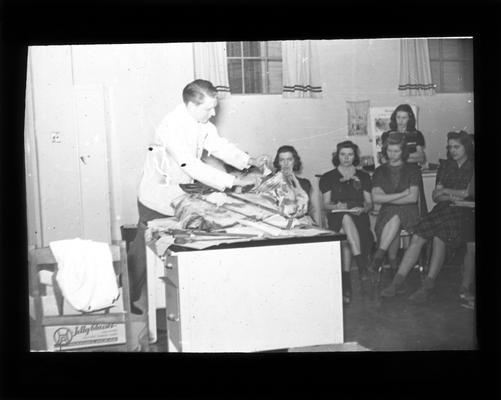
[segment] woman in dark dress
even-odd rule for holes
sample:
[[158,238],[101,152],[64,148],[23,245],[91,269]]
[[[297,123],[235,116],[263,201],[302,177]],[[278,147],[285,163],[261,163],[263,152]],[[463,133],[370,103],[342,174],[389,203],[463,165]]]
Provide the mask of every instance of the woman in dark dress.
[[300,186],[307,194],[309,198],[308,203],[308,214],[314,221],[314,208],[312,200],[311,202],[312,190],[312,185],[308,179],[296,176],[295,174],[301,170],[302,164],[299,154],[293,146],[285,145],[278,149],[274,160],[273,165],[278,172],[279,169],[283,173],[290,173],[298,181]]
[[406,163],[408,155],[403,133],[391,132],[383,145],[383,153],[388,162],[379,166],[374,172],[372,184],[372,196],[374,203],[381,205],[377,218],[375,228],[378,243],[378,247],[371,264],[371,270],[376,271],[381,267],[385,255],[388,250],[389,261],[392,268],[396,269],[397,265],[396,258],[398,247],[389,249],[394,239],[398,239],[402,228],[411,232],[419,217],[417,202],[418,198],[419,172],[416,168]]
[[[363,293],[367,292],[370,286],[367,269],[368,257],[372,249],[373,241],[368,214],[368,211],[372,209],[371,184],[369,175],[365,172],[356,168],[359,163],[359,150],[357,145],[350,141],[346,141],[338,144],[332,161],[336,169],[329,171],[322,176],[319,183],[320,190],[323,194],[324,204],[324,209],[328,212],[327,216],[329,228],[334,231],[346,234],[351,252],[357,263]],[[351,301],[351,280],[350,271],[351,257],[345,257],[342,274],[343,298],[345,305]],[[351,210],[345,213],[341,210]]]
[[435,280],[445,259],[446,246],[456,247],[467,241],[471,241],[473,237],[472,232],[471,210],[461,207],[454,206],[454,201],[465,199],[469,195],[468,188],[474,173],[473,146],[472,138],[464,131],[448,133],[448,159],[441,165],[437,174],[435,189],[432,194],[434,201],[438,203],[426,217],[422,218],[414,230],[410,245],[406,251],[395,276],[391,284],[380,293],[384,297],[392,297],[399,291],[407,275],[417,261],[421,249],[428,240],[432,240],[433,245],[429,271],[420,288],[410,297],[411,302],[425,302],[434,286]]

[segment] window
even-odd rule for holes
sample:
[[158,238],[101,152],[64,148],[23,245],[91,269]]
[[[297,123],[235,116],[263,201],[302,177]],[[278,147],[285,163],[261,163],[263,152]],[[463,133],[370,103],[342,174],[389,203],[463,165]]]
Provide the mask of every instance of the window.
[[230,87],[231,94],[282,94],[282,64],[281,43],[278,41],[251,41],[249,42],[227,42],[228,75]]
[[431,71],[433,82],[436,86],[436,93],[448,93],[473,92],[473,39],[428,39]]

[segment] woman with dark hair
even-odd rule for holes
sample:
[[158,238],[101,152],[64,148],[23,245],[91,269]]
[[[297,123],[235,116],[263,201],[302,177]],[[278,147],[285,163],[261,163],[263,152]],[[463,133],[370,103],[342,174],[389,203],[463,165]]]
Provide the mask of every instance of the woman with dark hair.
[[435,280],[445,259],[446,246],[457,247],[463,243],[474,240],[471,210],[461,207],[454,206],[454,201],[463,200],[470,195],[469,191],[474,173],[473,139],[465,131],[459,132],[449,132],[447,136],[448,142],[447,148],[448,154],[448,159],[440,165],[436,180],[436,186],[432,195],[434,200],[437,204],[426,217],[422,218],[414,230],[410,245],[407,249],[401,262],[398,271],[390,285],[381,292],[382,297],[393,297],[401,288],[405,278],[414,265],[424,244],[430,239],[433,243],[431,259],[428,273],[421,286],[415,293],[410,296],[410,300],[416,302],[425,302],[434,286]]
[[371,232],[368,211],[372,209],[371,184],[369,175],[365,172],[356,168],[360,161],[358,145],[350,141],[345,141],[338,144],[332,160],[336,168],[324,174],[321,178],[319,184],[323,197],[324,208],[327,212],[328,225],[331,230],[347,234],[349,248],[343,241],[344,257],[342,276],[343,300],[346,305],[351,301],[351,278],[350,274],[351,254],[356,259],[362,291],[367,292],[370,286],[367,268],[369,255],[373,244],[373,237]]
[[306,192],[309,198],[308,203],[308,215],[313,218],[314,215],[313,204],[311,200],[312,190],[312,185],[308,179],[299,177],[294,174],[301,171],[302,167],[302,163],[299,154],[293,146],[287,145],[282,145],[277,151],[273,164],[276,171],[280,171],[284,174],[289,175],[293,178],[293,184],[296,179],[302,189]]
[[416,119],[413,111],[410,105],[406,104],[401,104],[394,110],[390,118],[390,130],[383,133],[381,137],[382,142],[384,143],[391,132],[400,132],[404,134],[407,149],[409,156],[406,162],[413,164],[424,164],[426,160],[426,157],[424,152],[425,142],[423,134],[416,129]]
[[417,204],[418,200],[419,170],[407,163],[408,155],[404,134],[398,132],[391,132],[383,145],[382,151],[388,162],[379,166],[374,172],[373,179],[372,197],[375,204],[381,205],[377,218],[375,228],[378,243],[378,247],[371,264],[371,269],[376,272],[383,263],[384,256],[388,250],[390,266],[395,270],[397,266],[396,258],[398,247],[390,247],[394,239],[398,239],[402,228],[412,232],[413,226],[417,223],[419,216]]

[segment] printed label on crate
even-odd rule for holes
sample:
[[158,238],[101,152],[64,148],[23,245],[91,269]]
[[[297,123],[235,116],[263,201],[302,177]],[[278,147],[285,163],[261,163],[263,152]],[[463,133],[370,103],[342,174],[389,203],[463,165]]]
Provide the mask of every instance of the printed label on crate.
[[51,326],[45,328],[46,341],[48,350],[55,351],[61,351],[87,347],[115,345],[116,344],[125,343],[125,325],[113,323],[95,323],[91,324]]

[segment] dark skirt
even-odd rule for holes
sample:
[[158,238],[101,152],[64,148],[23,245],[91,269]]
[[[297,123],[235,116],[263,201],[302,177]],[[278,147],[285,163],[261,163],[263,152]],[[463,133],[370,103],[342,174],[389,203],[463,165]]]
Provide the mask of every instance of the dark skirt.
[[436,237],[440,238],[447,245],[451,247],[458,247],[466,241],[474,241],[474,212],[470,209],[450,206],[448,202],[440,202],[435,206],[427,216],[423,217],[414,229],[414,233],[424,238],[429,239]]
[[388,204],[384,204],[381,208],[378,215],[375,226],[375,230],[378,240],[380,240],[384,226],[386,225],[393,216],[398,215],[400,219],[401,223],[401,227],[409,232],[413,232],[413,230],[419,219],[419,215],[418,206],[415,204],[406,204],[400,205]]
[[369,217],[367,213],[363,213],[358,216],[351,213],[331,213],[327,215],[329,229],[330,229],[336,232],[340,231],[342,227],[342,221],[343,217],[347,214],[351,217],[358,232],[360,240],[361,252],[362,254],[367,255],[372,251],[374,240],[372,232],[370,228],[370,222]]

